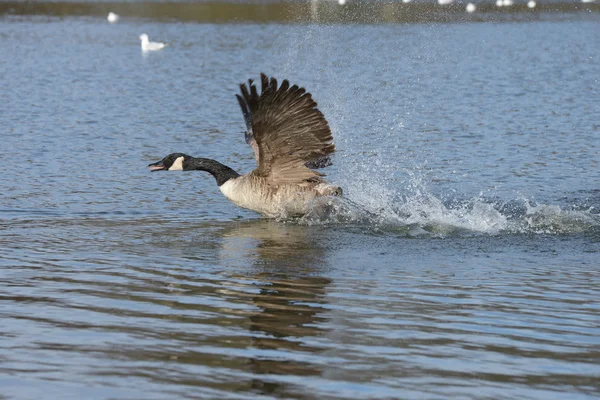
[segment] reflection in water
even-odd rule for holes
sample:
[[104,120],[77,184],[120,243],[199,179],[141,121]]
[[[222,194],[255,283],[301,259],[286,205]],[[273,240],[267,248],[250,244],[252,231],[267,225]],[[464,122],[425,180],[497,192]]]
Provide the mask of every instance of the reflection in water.
[[[143,398],[224,398],[233,396],[316,397],[356,398],[359,392],[371,397],[420,396],[443,397],[450,391],[465,398],[485,386],[492,399],[507,393],[516,398],[564,394],[568,385],[585,394],[597,391],[597,308],[593,290],[598,280],[592,267],[526,265],[513,257],[514,243],[504,252],[496,239],[487,237],[437,241],[360,234],[333,227],[310,227],[260,220],[241,222],[185,222],[180,219],[148,218],[125,220],[39,218],[10,221],[10,231],[0,229],[0,250],[2,298],[0,336],[10,340],[0,341],[1,370],[11,376],[2,389],[10,398],[22,396],[26,387],[30,398],[43,398],[47,389],[62,385],[60,394],[89,390],[89,398],[124,397]],[[457,267],[466,246],[484,250],[467,253],[478,262],[476,269]],[[437,262],[423,255],[435,250]],[[498,262],[485,256],[499,251]],[[377,256],[378,263],[370,263],[370,254]]]
[[[314,363],[303,362],[301,356],[294,359],[282,359],[282,351],[288,354],[319,353],[320,349],[304,344],[302,337],[316,337],[321,335],[321,329],[316,326],[326,319],[318,315],[323,312],[324,297],[327,285],[331,283],[329,279],[317,276],[325,261],[324,249],[308,236],[309,232],[303,227],[283,224],[266,220],[256,220],[242,223],[223,232],[223,247],[220,254],[226,259],[232,259],[240,256],[239,252],[245,253],[243,257],[252,261],[252,267],[255,272],[253,278],[259,282],[259,293],[251,297],[251,302],[259,310],[249,317],[249,329],[252,334],[251,347],[262,350],[257,357],[250,358],[251,372],[261,375],[277,374],[292,375],[299,377],[319,375],[321,372]],[[271,380],[256,378],[252,380],[252,388],[266,394],[286,395],[285,387]],[[272,358],[261,353],[274,354]]]
[[[179,395],[193,393],[221,397],[223,393],[246,391],[289,394],[294,388],[273,375],[296,377],[321,375],[318,364],[311,360],[322,350],[304,343],[304,337],[321,337],[326,288],[331,280],[319,276],[325,262],[325,253],[305,227],[291,226],[264,220],[219,224],[187,224],[154,220],[114,221],[84,219],[12,222],[11,240],[24,237],[34,225],[37,234],[28,236],[25,247],[36,255],[30,264],[15,248],[1,250],[4,262],[14,260],[29,272],[18,281],[8,272],[0,282],[12,284],[11,296],[4,298],[15,305],[5,315],[10,322],[0,332],[4,336],[25,335],[26,344],[5,360],[3,369],[17,372],[21,365],[28,365],[28,377],[69,382],[78,376],[81,381],[127,380],[130,384],[161,392],[164,385]],[[56,233],[63,239],[52,242]],[[120,257],[111,258],[110,253],[118,253]],[[31,247],[43,249],[36,253]]]

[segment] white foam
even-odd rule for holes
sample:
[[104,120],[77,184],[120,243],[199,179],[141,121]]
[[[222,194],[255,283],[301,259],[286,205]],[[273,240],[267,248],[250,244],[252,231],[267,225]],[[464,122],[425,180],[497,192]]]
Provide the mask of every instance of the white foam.
[[530,200],[521,198],[513,199],[502,202],[489,200],[480,195],[473,198],[454,201],[445,201],[441,198],[428,192],[419,180],[413,177],[404,189],[397,191],[406,194],[400,195],[371,180],[359,180],[344,187],[346,198],[329,203],[326,211],[319,209],[305,217],[301,222],[309,224],[353,222],[377,231],[386,230],[401,232],[411,237],[443,237],[448,235],[481,234],[493,235],[504,234],[568,234],[584,232],[600,225],[600,216],[589,210],[580,211],[566,210],[557,205],[541,204],[532,205]]
[[593,227],[600,225],[600,216],[591,213],[592,210],[583,211],[569,210],[564,210],[560,206],[547,204],[531,205],[529,200],[524,200],[524,204],[526,208],[526,212],[521,218],[517,218],[510,226],[510,231],[521,233],[554,234],[566,234],[583,232]]

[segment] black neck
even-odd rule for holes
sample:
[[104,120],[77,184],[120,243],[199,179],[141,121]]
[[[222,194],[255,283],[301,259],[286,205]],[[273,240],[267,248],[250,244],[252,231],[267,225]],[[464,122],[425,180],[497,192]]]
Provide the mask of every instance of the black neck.
[[220,186],[230,179],[238,177],[239,175],[236,171],[212,159],[188,157],[183,161],[183,170],[197,170],[206,171],[212,174],[215,178],[218,186]]

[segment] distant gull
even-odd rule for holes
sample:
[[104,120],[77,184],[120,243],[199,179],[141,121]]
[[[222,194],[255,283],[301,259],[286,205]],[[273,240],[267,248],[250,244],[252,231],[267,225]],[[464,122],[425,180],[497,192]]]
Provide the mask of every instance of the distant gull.
[[413,0],[402,0],[403,3],[408,3],[412,1]]
[[595,1],[596,0],[581,0],[583,4],[584,3],[591,3]]
[[496,3],[495,3],[497,7],[510,6],[511,6],[514,4],[513,0],[496,0]]
[[109,12],[107,18],[108,22],[112,23],[116,23],[119,19],[120,17],[119,15],[112,12]]
[[441,5],[447,5],[451,4],[454,0],[438,0],[438,4]]
[[476,8],[475,4],[471,3],[468,3],[466,7],[466,11],[469,13],[473,13],[476,9]]
[[537,3],[533,0],[529,0],[529,2],[527,4],[528,8],[532,9],[536,7]]
[[157,42],[150,42],[147,34],[143,33],[139,37],[141,41],[141,45],[142,51],[146,52],[151,51],[155,51],[163,49],[166,45],[165,43]]
[[342,6],[346,4],[346,0],[338,0],[338,4]]

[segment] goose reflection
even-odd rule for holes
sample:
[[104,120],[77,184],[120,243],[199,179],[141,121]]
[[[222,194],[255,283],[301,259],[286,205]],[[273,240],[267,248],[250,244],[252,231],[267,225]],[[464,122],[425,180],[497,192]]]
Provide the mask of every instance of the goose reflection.
[[137,241],[137,245],[128,248],[131,258],[116,262],[108,258],[97,262],[103,266],[115,263],[115,267],[99,271],[89,279],[81,278],[81,274],[49,275],[45,278],[54,284],[68,287],[69,295],[80,300],[75,310],[94,316],[89,322],[70,321],[72,309],[66,308],[66,322],[58,319],[55,326],[80,330],[89,334],[101,333],[103,340],[53,344],[44,338],[43,346],[75,354],[93,354],[105,361],[94,367],[94,375],[126,380],[137,379],[167,390],[178,390],[182,397],[222,398],[231,393],[254,395],[261,393],[278,397],[298,397],[302,383],[293,379],[322,376],[323,348],[313,345],[327,333],[327,291],[332,281],[322,275],[328,255],[327,239],[332,233],[324,228],[291,225],[265,220],[217,223],[213,222],[187,223],[140,219],[135,222],[90,222],[87,228],[110,233],[111,241],[102,245],[106,255],[117,250],[121,255],[126,242]]
[[[285,384],[273,379],[272,375],[316,376],[322,373],[318,365],[299,360],[294,354],[303,353],[307,355],[321,353],[322,349],[308,345],[304,339],[322,336],[326,332],[320,326],[328,320],[323,315],[325,311],[327,287],[332,280],[319,275],[325,265],[326,250],[313,229],[305,226],[287,225],[267,220],[257,220],[240,223],[223,231],[220,256],[229,261],[237,260],[248,264],[252,271],[251,275],[259,291],[246,300],[257,310],[248,317],[251,340],[247,347],[255,349],[257,356],[249,359],[250,370],[255,376],[251,383],[253,390],[266,394],[291,395]],[[270,379],[261,379],[259,375],[270,375]],[[234,276],[233,278],[248,278],[248,276]]]

